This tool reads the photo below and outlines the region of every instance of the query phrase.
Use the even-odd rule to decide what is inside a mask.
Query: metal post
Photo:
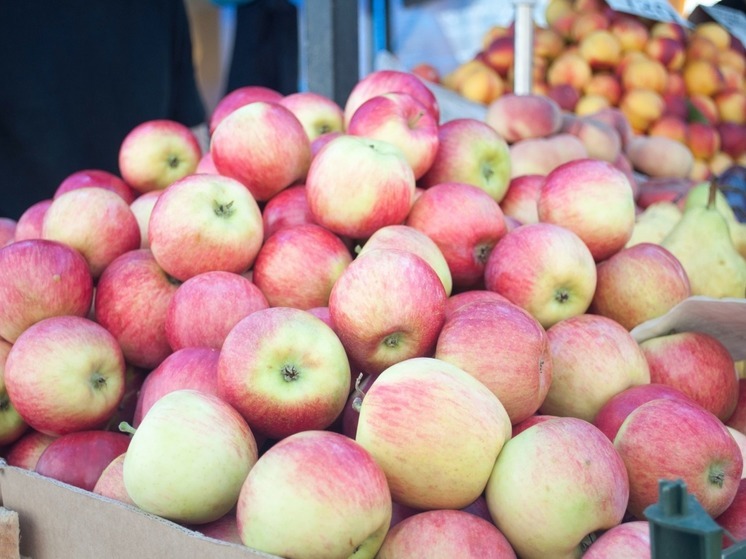
[[[513,90],[515,94],[522,95],[531,94],[533,81],[532,75],[533,63],[533,32],[534,28],[533,11],[535,0],[513,0],[515,9],[514,50],[514,83]]]

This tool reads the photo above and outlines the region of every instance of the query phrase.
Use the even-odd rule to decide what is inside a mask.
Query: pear
[[[686,208],[681,219],[660,244],[678,258],[688,275],[693,295],[702,295],[718,298],[727,297],[746,298],[746,261],[738,252],[733,243],[727,221],[716,207],[716,201],[718,190],[717,183],[713,180],[708,186],[708,198],[706,204],[693,204]]]
[[[676,203],[669,201],[660,201],[652,204],[646,208],[637,216],[633,230],[632,235],[625,246],[626,248],[645,242],[650,243],[659,244],[678,222],[682,216],[682,212]]]
[[[719,189],[716,195],[715,206],[725,219],[728,224],[731,238],[736,249],[742,257],[746,258],[746,224],[739,222],[733,210],[729,204],[724,194]],[[704,182],[694,186],[688,193],[684,203],[684,209],[696,206],[702,206],[706,205],[709,194],[709,182]]]

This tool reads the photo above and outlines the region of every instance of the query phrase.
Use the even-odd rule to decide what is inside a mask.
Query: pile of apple
[[[557,123],[548,97],[510,98],[489,120],[459,119],[441,123],[436,97],[414,74],[379,70],[358,81],[343,107],[316,93],[281,94],[259,87],[243,87],[225,96],[211,117],[209,147],[204,153],[192,131],[172,121],[148,121],[134,128],[120,144],[120,176],[86,168],[66,178],[52,198],[31,206],[17,222],[5,219],[0,254],[0,444],[7,462],[123,502],[205,534],[286,558],[484,558],[650,557],[650,540],[645,508],[657,501],[659,479],[682,479],[708,513],[737,537],[746,537],[746,485],[742,485],[746,444],[746,394],[729,350],[716,338],[699,332],[673,333],[638,343],[629,331],[694,294],[712,294],[712,282],[689,282],[707,266],[677,257],[660,242],[629,244],[637,226],[634,179],[610,162],[589,154],[581,135],[539,137],[544,116]],[[584,148],[542,173],[518,171],[530,159],[537,164],[571,144]],[[744,297],[746,262],[722,251],[735,271],[726,296]],[[723,251],[735,251],[724,224]],[[721,214],[701,206],[710,222]]]
[[[606,107],[618,107],[628,118],[636,134],[669,137],[689,147],[695,158],[689,177],[701,181],[721,173],[733,164],[746,162],[746,53],[742,44],[717,22],[699,23],[688,29],[676,23],[653,21],[611,9],[603,0],[551,0],[546,7],[546,26],[534,29],[533,92],[551,97],[564,109],[579,115],[588,115]],[[483,47],[473,58],[442,77],[440,82],[470,100],[487,104],[512,90],[514,54],[513,27],[496,26],[482,39]],[[433,67],[423,63],[415,71],[437,81],[438,77]]]

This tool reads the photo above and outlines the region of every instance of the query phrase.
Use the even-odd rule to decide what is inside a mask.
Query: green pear
[[[717,208],[716,203],[718,191],[717,185],[714,181],[708,185],[708,197],[706,205],[693,202],[686,208],[679,222],[660,243],[678,258],[688,275],[693,295],[702,295],[718,298],[727,297],[746,298],[746,261],[735,248],[727,220]]]
[[[625,246],[627,248],[645,242],[650,243],[659,244],[663,239],[673,228],[682,216],[682,212],[676,203],[669,201],[660,201],[652,204],[646,208],[637,216],[633,230],[632,235]]]
[[[746,258],[746,224],[739,222],[734,212],[730,206],[724,194],[718,190],[715,201],[715,206],[725,219],[728,224],[731,238],[736,249],[742,257]],[[703,182],[693,187],[688,193],[684,203],[684,209],[697,206],[706,206],[709,195],[709,182]]]

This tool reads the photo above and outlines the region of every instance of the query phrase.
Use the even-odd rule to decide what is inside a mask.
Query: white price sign
[[[632,14],[656,21],[669,22],[675,22],[688,28],[692,25],[679,14],[667,0],[607,0],[607,4],[614,10]]]
[[[701,6],[702,9],[715,21],[724,27],[743,44],[746,45],[746,15],[744,12],[731,8],[723,6]]]

